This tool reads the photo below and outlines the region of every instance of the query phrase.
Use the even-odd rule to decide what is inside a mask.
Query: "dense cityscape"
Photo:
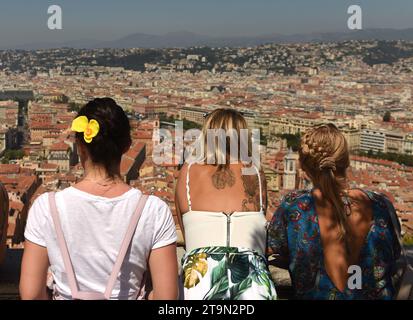
[[[246,48],[220,48],[198,47],[182,49],[97,49],[93,50],[61,49],[30,51],[9,50],[0,52],[0,182],[6,187],[10,201],[7,241],[9,248],[22,248],[24,239],[23,232],[29,208],[38,195],[48,191],[63,189],[79,181],[83,174],[70,124],[80,106],[94,97],[111,96],[127,111],[133,130],[133,146],[122,160],[121,170],[128,184],[164,199],[174,211],[174,188],[179,167],[177,163],[155,164],[152,158],[154,131],[161,127],[173,128],[174,120],[183,120],[185,129],[200,127],[206,113],[219,107],[230,107],[242,111],[250,127],[261,130],[261,161],[268,183],[269,211],[274,211],[283,195],[293,189],[305,187],[303,175],[298,165],[297,145],[301,133],[315,125],[328,122],[336,124],[346,136],[351,152],[350,185],[369,188],[387,194],[394,203],[403,225],[406,244],[413,240],[413,195],[410,188],[413,182],[413,42],[349,41],[340,43],[272,44]]]

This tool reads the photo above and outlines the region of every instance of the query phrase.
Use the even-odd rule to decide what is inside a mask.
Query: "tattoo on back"
[[[254,210],[259,210],[259,192],[257,192],[259,189],[259,181],[257,176],[253,175],[241,175],[242,178],[244,189],[245,194],[247,198],[242,201],[242,210],[245,211],[249,211],[249,209],[248,205],[253,206]]]
[[[232,170],[230,169],[226,169],[228,170],[218,170],[213,174],[212,179],[213,184],[215,188],[219,189],[223,189],[227,186],[232,187],[235,183],[235,176]]]
[[[255,209],[252,210],[260,211],[259,205],[260,201],[259,196],[259,178],[255,175],[240,175],[243,183],[244,191],[246,197],[242,201],[242,211],[251,211],[251,207]],[[215,188],[220,190],[225,188],[234,186],[236,180],[234,172],[230,169],[222,169],[216,171],[212,176],[212,183]]]

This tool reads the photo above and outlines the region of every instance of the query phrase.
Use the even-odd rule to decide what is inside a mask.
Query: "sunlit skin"
[[[190,188],[193,210],[204,211],[230,212],[239,211],[244,211],[242,207],[242,203],[245,198],[245,191],[242,183],[241,174],[242,164],[231,164],[230,167],[235,176],[235,182],[234,186],[226,188],[222,190],[217,189],[212,185],[211,178],[218,167],[211,165],[192,165],[190,169]],[[182,168],[179,175],[176,187],[175,201],[179,224],[183,231],[182,215],[189,211],[186,187],[186,179],[188,166],[186,163]],[[261,173],[262,180],[264,209],[267,205],[265,174]],[[249,211],[256,211],[256,207],[260,205],[258,196],[254,207],[250,205]],[[260,193],[257,189],[257,195]]]
[[[349,197],[352,203],[351,208],[351,215],[347,218],[350,233],[348,238],[349,248],[348,252],[346,252],[344,241],[339,240],[339,231],[334,216],[331,204],[324,199],[320,190],[316,189],[313,191],[319,223],[321,238],[324,254],[325,268],[331,280],[341,292],[347,287],[347,281],[349,276],[348,271],[349,266],[359,264],[360,253],[372,224],[373,213],[370,199],[361,190],[349,190]]]
[[[20,295],[23,300],[41,300],[50,299],[46,289],[46,280],[49,263],[47,249],[36,244],[26,241],[22,263],[20,286]],[[153,290],[149,295],[149,299],[158,300],[174,300],[178,298],[178,271],[176,251],[176,244],[173,244],[154,250],[150,253],[149,260],[149,267],[151,275]],[[107,186],[103,186],[95,183],[92,181],[103,181],[108,178],[104,167],[95,164],[91,160],[87,150],[82,144],[78,144],[78,152],[80,156],[82,164],[85,170],[85,179],[74,186],[75,188],[93,195],[111,198],[120,196],[132,188],[123,182],[121,178],[115,179],[114,183]],[[116,171],[120,178],[120,163]]]
[[[348,238],[349,249],[346,253],[344,241],[339,239],[339,228],[337,224],[331,203],[326,200],[319,189],[315,188],[312,194],[315,200],[316,210],[318,218],[320,230],[320,235],[323,248],[325,268],[329,277],[338,290],[344,291],[347,286],[347,281],[349,276],[348,271],[349,266],[354,265],[358,265],[359,261],[360,253],[373,222],[373,214],[371,201],[364,192],[356,189],[347,191],[351,202],[351,214],[348,218],[349,233]],[[282,268],[287,269],[289,264],[288,257],[279,257],[274,260],[270,260],[270,263]]]

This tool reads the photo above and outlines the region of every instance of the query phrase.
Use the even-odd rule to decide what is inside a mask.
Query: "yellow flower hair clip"
[[[75,119],[74,119],[72,123],[71,130],[77,132],[81,133],[82,131],[84,134],[84,139],[86,143],[91,143],[94,137],[96,137],[99,132],[100,128],[99,124],[96,120],[92,119],[91,118],[90,122],[86,116],[80,116]]]

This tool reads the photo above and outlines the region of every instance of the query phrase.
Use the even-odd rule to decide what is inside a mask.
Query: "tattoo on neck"
[[[235,176],[232,170],[230,169],[218,170],[213,174],[212,179],[213,184],[215,188],[219,189],[223,189],[227,186],[232,187],[235,183]]]

